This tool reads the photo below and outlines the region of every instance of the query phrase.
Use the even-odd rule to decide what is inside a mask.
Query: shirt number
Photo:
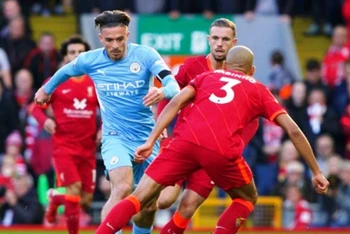
[[[220,78],[220,81],[226,82],[226,84],[220,88],[226,92],[226,95],[223,97],[218,97],[214,94],[211,94],[211,97],[210,95],[209,100],[215,103],[220,104],[225,104],[231,102],[234,98],[234,92],[232,88],[236,85],[242,83],[239,80],[227,77],[224,77]]]

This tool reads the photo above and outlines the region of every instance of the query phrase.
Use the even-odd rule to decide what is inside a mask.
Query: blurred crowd
[[[321,60],[310,58],[304,66],[306,71],[304,77],[294,77],[284,64],[285,55],[278,51],[270,55],[271,69],[268,86],[303,131],[310,142],[323,172],[331,182],[330,194],[321,197],[314,193],[310,179],[310,174],[293,145],[278,126],[261,118],[259,131],[243,153],[253,170],[259,194],[263,196],[276,195],[283,198],[286,209],[293,207],[295,215],[292,222],[287,226],[296,228],[310,225],[340,227],[345,226],[350,227],[350,184],[350,48],[349,40],[350,20],[350,0],[344,0],[208,0],[134,0],[125,1],[105,0],[101,1],[91,0],[53,0],[1,0],[0,36],[0,221],[2,225],[42,223],[43,211],[46,204],[42,192],[46,187],[55,187],[55,177],[51,160],[52,146],[51,137],[30,114],[34,94],[46,78],[52,75],[61,65],[62,60],[52,32],[42,32],[37,41],[33,40],[31,26],[28,19],[33,13],[45,17],[64,14],[67,6],[72,8],[77,16],[86,13],[99,12],[111,9],[119,9],[134,13],[148,14],[165,13],[174,19],[183,14],[202,14],[209,19],[215,14],[242,14],[250,21],[258,14],[267,15],[280,15],[283,21],[292,23],[294,15],[309,15],[312,19],[312,25],[304,32],[304,36],[314,36],[325,35],[331,38],[329,47]],[[104,168],[97,152],[98,174],[95,201],[104,201],[108,197],[109,187],[103,173]],[[317,204],[324,215],[323,218],[316,219],[311,204]]]

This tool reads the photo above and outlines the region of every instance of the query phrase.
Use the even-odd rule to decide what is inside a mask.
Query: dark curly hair
[[[89,51],[90,49],[90,45],[79,35],[73,35],[66,40],[62,42],[60,50],[60,53],[63,57],[67,55],[68,51],[68,46],[71,44],[83,44],[85,48],[85,51]]]
[[[106,27],[107,27],[128,26],[131,20],[131,18],[126,12],[118,10],[115,10],[111,11],[105,11],[100,14],[96,17],[94,21],[95,23],[95,27],[101,30]]]

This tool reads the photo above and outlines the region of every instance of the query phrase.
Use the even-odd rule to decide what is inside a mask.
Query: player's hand
[[[55,133],[56,128],[56,124],[54,120],[50,118],[48,118],[44,123],[44,128],[48,133],[53,134]]]
[[[322,194],[327,194],[329,186],[329,183],[327,179],[320,173],[317,174],[312,176],[312,182],[317,193]]]
[[[136,148],[134,155],[134,161],[138,163],[140,163],[142,162],[146,159],[152,154],[153,148],[153,144],[146,142],[146,143]]]
[[[47,94],[42,86],[35,94],[34,101],[35,99],[36,104],[41,105],[41,106],[45,105],[49,102],[51,95]]]
[[[161,140],[166,139],[164,138],[168,138],[168,133],[166,127],[161,134],[159,138]]]
[[[164,99],[165,95],[162,89],[156,87],[152,87],[147,94],[143,99],[143,104],[147,106],[150,106],[156,103],[157,103],[163,99]]]

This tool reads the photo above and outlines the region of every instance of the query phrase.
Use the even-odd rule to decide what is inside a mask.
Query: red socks
[[[63,194],[56,194],[58,195],[53,195],[51,198],[51,199],[54,204],[54,205],[59,206],[64,204],[65,202],[65,196],[67,195]]]
[[[79,228],[80,205],[80,196],[65,195],[65,209],[64,214],[66,221],[68,232],[70,234],[78,234]]]
[[[132,216],[140,211],[140,203],[138,199],[138,198],[133,195],[130,195],[115,205],[108,214],[105,219],[100,225],[96,231],[95,234],[114,234],[128,224],[129,220],[133,217]]]
[[[176,211],[173,216],[171,220],[163,227],[160,233],[161,234],[170,234],[168,233],[177,234],[183,234],[187,226],[190,221],[190,219],[186,219],[181,216],[178,211]]]
[[[237,233],[238,229],[243,225],[245,221],[253,210],[254,206],[251,202],[241,199],[234,199],[231,204],[224,212],[220,217],[217,223],[216,227],[214,231],[214,234],[228,234]]]

